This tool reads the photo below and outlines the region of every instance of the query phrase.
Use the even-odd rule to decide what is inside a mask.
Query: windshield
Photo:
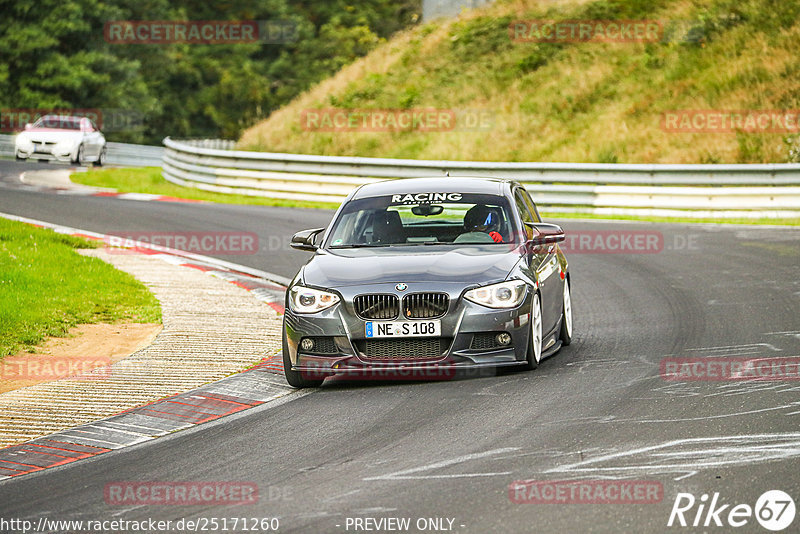
[[[46,128],[72,130],[80,130],[80,118],[68,116],[59,116],[49,115],[39,118],[33,125],[34,128]]]
[[[327,244],[327,248],[341,248],[424,245],[497,244],[515,242],[515,228],[507,200],[503,196],[495,195],[451,193],[419,193],[380,196],[351,201],[342,210],[333,225]]]

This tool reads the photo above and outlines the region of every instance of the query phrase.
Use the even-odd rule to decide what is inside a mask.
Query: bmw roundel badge
[[[399,283],[394,287],[399,291],[404,291],[408,288],[407,284],[403,283]]]

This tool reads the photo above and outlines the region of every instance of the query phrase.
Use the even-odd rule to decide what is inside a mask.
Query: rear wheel
[[[106,150],[105,146],[104,146],[101,151],[96,162],[95,162],[97,166],[102,166],[105,164],[106,156]]]
[[[292,365],[289,356],[288,345],[284,332],[282,343],[282,348],[284,371],[285,377],[290,386],[297,388],[319,387],[323,383],[324,379],[309,379],[303,376],[301,372],[292,370]]]
[[[573,330],[573,324],[571,298],[571,294],[569,284],[569,280],[567,277],[564,283],[562,320],[561,324],[560,337],[563,346],[567,346],[571,343]]]
[[[537,368],[541,359],[542,349],[542,315],[540,298],[537,292],[533,298],[531,310],[531,321],[530,319],[531,331],[529,337],[526,368],[531,370]]]

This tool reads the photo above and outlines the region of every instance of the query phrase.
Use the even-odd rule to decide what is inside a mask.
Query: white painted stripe
[[[186,260],[169,254],[155,254],[150,256],[159,259],[173,265],[182,265],[186,263]]]
[[[192,427],[191,423],[180,427],[165,429],[161,429],[153,427],[147,427],[139,425],[126,424],[110,421],[103,421],[103,424],[113,426],[114,430],[122,430],[115,427],[131,428],[131,432],[136,432],[140,435],[158,436],[167,434],[179,430],[181,430]],[[134,429],[142,429],[138,431]],[[141,431],[146,431],[146,434]]]
[[[786,331],[774,332],[770,332],[764,333],[767,335],[781,335],[785,334],[787,335],[796,334],[800,334],[800,330],[797,330],[793,331]]]
[[[159,199],[162,195],[149,194],[141,193],[122,193],[118,195],[117,194],[116,198],[128,200],[146,201],[150,201]]]
[[[85,436],[78,436],[70,434],[69,431],[64,431],[53,435],[45,436],[45,438],[57,440],[62,437],[82,440],[78,442],[69,442],[77,445],[92,446],[93,443],[102,448],[119,449],[154,439],[155,438],[149,437],[143,438],[134,442],[124,443],[111,442],[87,437]]]
[[[521,450],[517,447],[509,447],[505,448],[495,449],[479,453],[468,454],[422,466],[403,470],[384,475],[364,478],[363,481],[382,480],[392,480],[408,478],[407,475],[428,470],[435,469],[466,462],[473,460],[519,450]],[[492,476],[498,473],[480,473],[476,474],[464,474],[463,477],[478,476]],[[425,477],[412,477],[415,478],[427,478]]]
[[[108,424],[104,421],[98,421],[100,422],[89,424],[84,425],[80,428],[84,429],[97,429],[107,433],[108,431],[112,432],[124,434],[131,436],[140,437],[144,435],[140,432],[131,431],[115,428],[110,428],[104,425]]]
[[[718,419],[730,417],[739,417],[739,416],[791,408],[797,405],[797,403],[790,403],[790,404],[747,411],[736,412],[725,414],[710,415],[706,416],[689,418],[665,419],[624,420],[619,420],[616,422],[649,423],[666,423],[677,422],[700,421],[704,421],[710,419]]]
[[[388,478],[384,480],[415,480],[438,479],[445,479],[468,478],[498,476],[503,475],[507,476],[513,473],[509,471],[507,472],[474,473],[442,475],[434,475],[400,476]],[[376,480],[380,477],[374,477],[376,478],[364,479],[362,480]]]
[[[744,350],[749,348],[760,347],[764,347],[768,348],[773,351],[777,352],[782,350],[777,348],[772,345],[768,343],[752,343],[748,344],[734,345],[727,346],[707,347],[685,349],[688,351],[710,351],[731,349],[736,350]]]
[[[672,469],[686,470],[687,466],[691,468],[717,466],[751,462],[755,460],[751,455],[742,455],[736,458],[736,453],[749,452],[752,448],[744,444],[748,441],[754,441],[758,442],[769,439],[782,439],[790,441],[783,443],[777,443],[773,446],[762,445],[756,452],[770,453],[755,459],[761,461],[800,455],[800,433],[777,433],[775,434],[764,434],[721,436],[698,438],[688,438],[669,441],[661,444],[613,453],[549,469],[544,473],[555,473],[575,471],[585,472],[590,471],[632,471],[639,470],[662,471]],[[692,464],[654,464],[607,467],[595,467],[590,465],[607,461],[630,457],[644,453],[649,453],[675,446],[696,445],[708,443],[718,444],[721,442],[731,442],[732,446],[726,447],[717,446],[707,450],[708,454],[722,454],[725,458]],[[733,446],[738,442],[744,442],[742,448]],[[686,451],[682,453],[688,455],[693,451]],[[658,453],[664,455],[668,453]]]

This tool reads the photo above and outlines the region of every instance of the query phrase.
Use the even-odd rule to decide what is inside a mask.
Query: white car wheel
[[[564,283],[563,300],[563,309],[562,322],[560,334],[560,338],[564,346],[568,345],[571,343],[573,331],[573,320],[571,300],[571,293],[569,285],[569,280],[565,279]]]
[[[535,369],[541,360],[542,350],[542,315],[540,299],[538,293],[534,295],[531,310],[531,329],[528,347],[527,367],[530,369]]]

